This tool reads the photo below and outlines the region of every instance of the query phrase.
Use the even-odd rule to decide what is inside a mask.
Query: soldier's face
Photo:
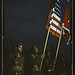
[[[48,56],[50,56],[50,53],[48,51]]]
[[[22,52],[23,48],[21,44],[19,47],[18,45],[18,51],[21,52]]]
[[[39,52],[38,48],[35,48],[35,53],[38,53]]]

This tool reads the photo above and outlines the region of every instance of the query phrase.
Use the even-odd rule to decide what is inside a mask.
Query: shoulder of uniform
[[[31,54],[32,58],[36,59],[34,58],[36,58],[34,54]]]

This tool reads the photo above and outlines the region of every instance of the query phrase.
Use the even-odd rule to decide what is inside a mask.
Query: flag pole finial
[[[64,26],[64,23],[61,24]]]

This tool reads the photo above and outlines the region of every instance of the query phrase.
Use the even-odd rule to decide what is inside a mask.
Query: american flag
[[[64,18],[63,22],[62,21],[62,11],[61,10],[62,8],[60,4],[61,3],[60,0],[56,0],[54,4],[52,9],[51,10],[49,15],[48,18],[46,26],[47,30],[48,29],[50,25],[50,32],[54,35],[58,37],[59,37],[61,33],[61,29],[62,23],[63,23],[64,23],[63,34],[64,35],[66,36],[68,42],[70,39],[69,40],[70,35],[70,29],[69,31],[70,28],[68,20],[69,22],[69,18],[66,17],[69,17],[68,2],[66,5],[66,9]]]
[[[54,5],[49,15],[48,20],[46,27],[47,29],[50,25],[50,32],[52,32],[52,34],[57,35],[55,36],[59,37],[61,33],[61,28],[62,22],[61,18],[62,12],[60,11],[61,9],[60,2],[61,1],[57,0]]]

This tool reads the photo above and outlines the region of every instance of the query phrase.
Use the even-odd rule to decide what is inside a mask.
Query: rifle
[[[12,51],[14,56],[14,59],[16,59],[15,51],[15,47],[14,42],[12,38],[10,38],[12,46],[13,51],[12,49]]]

